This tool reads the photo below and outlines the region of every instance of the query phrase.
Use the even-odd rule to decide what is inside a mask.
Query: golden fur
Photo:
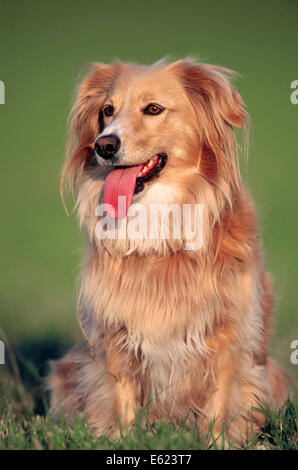
[[[85,336],[81,346],[74,348],[60,361],[53,363],[49,381],[51,392],[51,409],[54,416],[60,411],[69,418],[78,413],[88,417],[89,424],[98,434],[117,427],[118,416],[125,425],[131,423],[138,408],[146,404],[151,389],[149,412],[151,419],[172,419],[176,422],[183,420],[189,411],[193,411],[201,431],[206,432],[209,422],[215,419],[214,434],[219,434],[224,422],[228,430],[228,441],[241,446],[250,437],[252,421],[257,431],[266,423],[263,415],[252,408],[260,403],[267,407],[281,406],[288,393],[284,374],[268,355],[272,305],[270,283],[264,269],[254,206],[240,179],[234,127],[243,128],[247,119],[242,100],[229,79],[232,74],[229,70],[188,60],[169,63],[161,61],[151,66],[141,66],[117,62],[111,65],[93,64],[91,71],[80,85],[73,111],[69,151],[62,178],[62,187],[66,176],[77,194],[77,206],[80,222],[89,235],[82,272],[79,305],[79,318]],[[99,240],[95,235],[97,205],[102,202],[105,177],[111,167],[94,164],[94,141],[115,118],[122,129],[123,165],[138,164],[146,161],[159,152],[167,152],[168,162],[157,178],[147,184],[145,189],[133,199],[147,206],[152,203],[177,204],[204,204],[204,240],[201,250],[184,250],[184,240],[167,239]],[[168,111],[146,121],[137,110],[146,104],[160,100]],[[99,113],[105,103],[112,103],[118,111],[115,117],[98,120]]]

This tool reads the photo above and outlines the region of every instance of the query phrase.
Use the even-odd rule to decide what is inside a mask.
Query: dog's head
[[[220,194],[223,206],[226,199],[230,200],[239,183],[237,159],[233,127],[243,128],[246,117],[242,100],[229,79],[233,73],[229,70],[214,66],[196,63],[191,60],[183,60],[168,64],[163,60],[151,66],[142,66],[117,62],[111,65],[93,64],[91,72],[81,83],[73,111],[70,144],[70,154],[63,173],[62,181],[67,173],[72,185],[79,184],[83,175],[91,175],[104,185],[104,200],[113,218],[123,218],[132,202],[153,203],[178,203],[197,202],[206,203],[204,191]],[[120,195],[126,197],[127,203],[122,213],[118,213],[117,202]],[[212,199],[209,193],[209,204]]]

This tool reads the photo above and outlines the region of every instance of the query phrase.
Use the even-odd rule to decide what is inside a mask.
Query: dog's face
[[[99,165],[104,163],[115,166],[123,166],[145,164],[155,157],[164,154],[169,156],[175,152],[175,148],[183,146],[183,138],[187,138],[185,128],[194,112],[179,81],[169,68],[163,67],[150,69],[145,67],[138,69],[125,71],[116,78],[109,90],[101,108],[101,120],[103,128],[95,143]],[[111,135],[111,143],[109,148],[109,139]]]
[[[104,179],[104,197],[106,205],[112,207],[111,217],[118,218],[126,217],[128,208],[133,201],[148,203],[179,203],[188,202],[188,195],[193,195],[202,180],[206,181],[215,188],[221,186],[228,193],[227,187],[237,183],[237,171],[233,145],[232,126],[242,127],[246,115],[240,97],[228,79],[229,71],[217,67],[199,64],[189,61],[179,61],[171,64],[160,62],[151,66],[139,66],[132,64],[94,65],[93,72],[81,83],[74,111],[71,142],[76,142],[73,153],[66,166],[74,180],[82,172],[95,165],[100,169]],[[128,202],[123,213],[118,213],[116,206],[119,195],[126,197]]]
[[[160,67],[151,69],[144,68],[137,71],[128,71],[121,74],[109,91],[103,106],[103,120],[104,128],[99,137],[114,134],[119,137],[121,144],[113,160],[113,164],[130,165],[145,164],[159,154],[172,155],[178,147],[183,148],[183,138],[187,138],[185,131],[187,124],[193,116],[194,112],[179,81],[170,68]]]
[[[129,68],[116,76],[107,93],[99,112],[100,130],[94,145],[97,162],[101,167],[114,168],[106,179],[105,188],[105,202],[114,207],[116,218],[121,217],[116,205],[118,196],[123,194],[129,199],[132,193],[134,201],[159,202],[161,187],[165,202],[177,202],[177,193],[169,188],[169,180],[178,172],[180,177],[196,165],[197,155],[192,155],[191,151],[197,140],[196,119],[194,109],[175,71],[170,67],[159,65],[151,68],[147,67]],[[127,208],[132,201],[128,200]],[[178,165],[180,159],[180,169]],[[126,210],[122,215],[126,215]]]

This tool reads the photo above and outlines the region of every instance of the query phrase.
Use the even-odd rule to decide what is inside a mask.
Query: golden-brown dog
[[[192,410],[202,434],[208,429],[208,422],[215,420],[214,433],[219,434],[224,422],[230,443],[241,445],[248,439],[252,428],[259,430],[265,423],[264,415],[253,408],[261,404],[266,407],[281,405],[287,396],[286,376],[268,356],[272,303],[269,280],[265,273],[254,207],[239,177],[237,147],[233,127],[243,128],[247,117],[242,100],[230,81],[231,71],[219,67],[184,60],[171,63],[161,61],[151,66],[142,66],[117,62],[111,65],[94,64],[90,73],[81,83],[74,108],[68,156],[62,178],[62,185],[66,175],[77,194],[77,205],[80,222],[86,229],[89,239],[82,271],[78,316],[85,336],[82,345],[73,349],[61,360],[53,364],[49,381],[51,392],[51,409],[55,416],[61,410],[68,418],[78,413],[88,418],[89,425],[99,434],[117,426],[118,416],[123,424],[132,423],[138,408],[146,404],[150,390],[149,414],[152,419],[171,419],[178,423]],[[126,223],[134,219],[133,207],[142,208],[145,215],[159,204],[177,208],[190,207],[194,217],[194,207],[202,205],[202,235],[199,247],[185,244],[187,238],[184,231],[180,238],[173,233],[183,219],[171,217],[166,238],[162,229],[164,213],[154,220],[154,228],[143,227],[143,236],[129,236]],[[182,221],[193,227],[193,217]],[[116,205],[122,196],[125,205]],[[151,229],[156,236],[148,235]],[[98,226],[100,220],[107,224]]]

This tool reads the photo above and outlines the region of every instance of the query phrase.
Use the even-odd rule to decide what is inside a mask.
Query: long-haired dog
[[[81,225],[86,229],[88,240],[82,273],[78,312],[84,338],[80,346],[73,349],[61,360],[53,363],[49,379],[52,413],[71,417],[77,414],[87,417],[89,425],[98,434],[117,428],[119,420],[125,425],[133,424],[136,411],[148,402],[150,419],[169,419],[178,423],[188,415],[195,419],[203,435],[212,421],[213,431],[218,436],[224,423],[229,442],[240,445],[246,442],[252,430],[258,431],[265,425],[265,417],[257,407],[275,407],[282,404],[288,395],[285,375],[268,355],[272,305],[270,282],[265,272],[254,206],[240,178],[234,128],[245,128],[247,116],[242,99],[230,80],[233,72],[220,67],[197,63],[189,59],[170,63],[161,61],[149,67],[117,62],[111,65],[93,64],[90,72],[80,85],[73,110],[68,156],[62,177],[62,186],[66,177],[77,194],[77,209]],[[161,204],[165,207],[191,207],[190,218],[168,218],[169,237],[161,236],[165,213],[161,211],[153,226],[154,236],[129,236],[126,223],[133,219],[133,206],[145,208],[145,212]],[[185,232],[180,238],[174,235],[174,222],[194,226],[194,207],[201,206],[202,241],[198,248],[190,244],[187,250]]]

